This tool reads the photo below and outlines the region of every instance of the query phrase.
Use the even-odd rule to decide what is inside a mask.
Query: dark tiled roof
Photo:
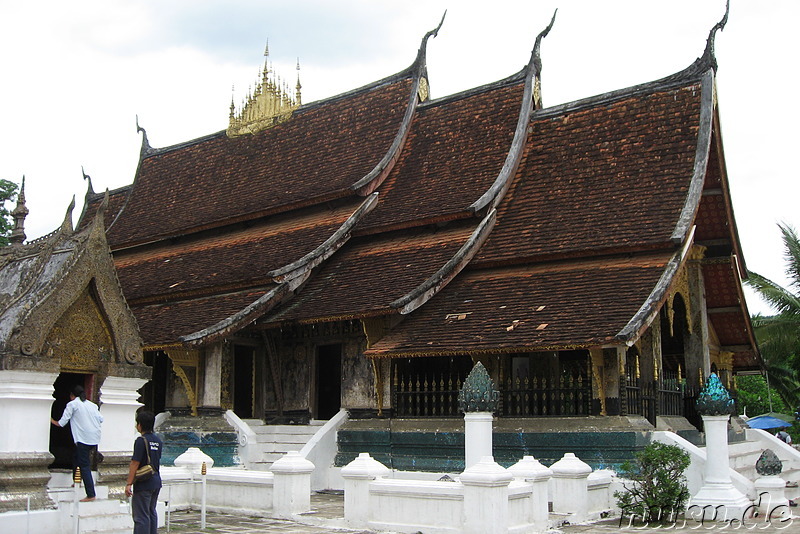
[[[360,201],[354,200],[332,210],[318,210],[286,216],[278,216],[258,225],[186,242],[128,254],[118,253],[115,257],[119,278],[128,300],[133,302],[155,296],[164,297],[177,293],[213,291],[217,288],[263,284],[268,273],[298,259],[325,241],[355,209]]]
[[[180,336],[187,335],[228,317],[246,306],[268,291],[272,287],[267,287],[254,290],[229,294],[223,294],[197,299],[131,307],[139,326],[143,342],[146,348],[163,345],[175,344]]]
[[[109,191],[109,202],[104,213],[104,219],[105,227],[108,228],[122,209],[131,189],[131,185]],[[104,197],[104,193],[87,195],[84,207],[77,227],[80,231],[89,224],[102,203]]]
[[[410,316],[370,349],[367,354],[374,357],[405,355],[456,354],[483,352],[507,352],[584,347],[610,342],[638,310],[660,277],[672,255],[660,254],[648,257],[557,264],[464,272],[442,292]]]
[[[469,237],[477,223],[439,231],[423,231],[411,234],[378,237],[356,243],[352,240],[346,248],[334,255],[311,279],[295,298],[291,300],[279,311],[266,317],[264,322],[293,321],[312,321],[333,318],[351,318],[390,313],[390,304],[422,283],[453,256]]]
[[[468,207],[490,187],[499,173],[510,147],[522,98],[523,84],[518,81],[438,104],[419,107],[413,126],[400,159],[385,183],[380,187],[381,203],[369,216],[361,228],[370,231],[376,227],[400,227],[413,225],[433,219],[446,219],[457,214],[464,216]]]
[[[411,84],[410,78],[403,78],[350,96],[296,111],[291,120],[256,134],[230,138],[223,133],[143,158],[128,202],[119,218],[108,233],[112,247],[151,241],[157,238],[178,235],[190,230],[217,226],[226,222],[251,218],[268,213],[347,195],[351,185],[369,172],[382,158],[393,141],[404,113]]]
[[[607,105],[601,104],[545,119],[532,119],[525,158],[509,193],[499,209],[497,226],[476,262],[504,262],[574,256],[588,256],[607,249],[632,250],[667,246],[686,199],[695,161],[700,111],[700,85],[694,85],[630,97]]]

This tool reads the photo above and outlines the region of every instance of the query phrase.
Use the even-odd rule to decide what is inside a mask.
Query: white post
[[[341,469],[341,475],[344,480],[344,509],[345,519],[349,526],[360,528],[367,526],[369,519],[370,502],[369,495],[369,484],[377,478],[390,475],[390,469],[374,459],[367,453],[360,453],[358,457]]]
[[[102,428],[101,441],[97,449],[101,452],[110,452],[121,451],[129,458],[131,445],[137,436],[135,419],[136,411],[143,405],[138,401],[139,395],[138,390],[146,383],[146,379],[109,376],[104,381],[100,389],[99,396],[101,403],[101,412],[104,418]]]
[[[588,518],[588,477],[592,470],[590,466],[582,461],[572,453],[566,453],[561,459],[550,467],[553,474],[553,496],[553,512],[569,515],[570,522],[575,523],[585,522]]]
[[[273,495],[273,516],[279,518],[290,518],[294,515],[310,511],[311,479],[311,474],[314,470],[314,464],[300,455],[298,451],[290,451],[272,465],[271,470],[274,476]]]
[[[505,469],[494,461],[492,456],[484,456],[481,460],[461,474],[460,481],[464,487],[464,532],[468,534],[507,534],[509,525],[508,487],[513,478],[512,473]]]
[[[697,519],[707,519],[720,521],[733,520],[742,521],[745,512],[751,504],[750,500],[733,486],[730,476],[728,438],[727,426],[730,415],[702,415],[704,425],[706,441],[706,458],[703,484],[698,493],[690,498],[687,510],[687,516]]]
[[[206,518],[207,496],[207,466],[205,462],[203,462],[201,468],[201,529],[206,529]]]
[[[465,426],[465,468],[468,469],[479,462],[483,457],[492,456],[493,439],[492,428],[493,416],[491,412],[467,412],[464,414]]]
[[[549,509],[549,504],[548,487],[549,481],[553,474],[552,470],[542,464],[532,456],[525,456],[521,460],[507,469],[517,479],[526,481],[532,485],[532,495],[529,519],[537,531],[544,531],[548,529]]]
[[[758,499],[758,503],[759,511],[766,522],[778,521],[788,519],[791,515],[789,505],[789,501],[785,495],[786,482],[782,477],[772,475],[759,478],[754,482]]]

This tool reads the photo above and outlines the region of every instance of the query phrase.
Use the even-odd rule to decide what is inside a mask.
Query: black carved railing
[[[513,417],[554,416],[580,416],[591,415],[592,392],[589,379],[579,375],[549,379],[543,378],[509,380],[504,383],[500,393],[500,404],[498,415]],[[454,417],[462,415],[458,408],[457,398],[462,385],[462,379],[444,374],[402,373],[396,371],[393,380],[393,409],[396,417]]]
[[[651,382],[645,382],[641,378],[636,376],[635,370],[629,367],[626,374],[626,390],[627,414],[644,416],[649,422],[655,426],[656,422],[657,408],[657,397],[655,385]]]
[[[514,417],[541,416],[582,416],[591,414],[591,385],[588,379],[580,375],[576,376],[571,375],[550,379],[539,377],[511,380],[507,380],[501,392],[500,415]]]
[[[448,417],[461,415],[458,406],[457,398],[462,385],[462,380],[458,377],[454,378],[450,376],[426,374],[401,374],[396,372],[393,385],[393,409],[396,417]]]
[[[685,386],[684,381],[679,375],[677,371],[663,371],[658,393],[658,415],[668,415],[683,416],[685,412],[684,395]]]

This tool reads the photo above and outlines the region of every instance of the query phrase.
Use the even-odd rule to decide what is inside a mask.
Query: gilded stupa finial
[[[301,96],[301,88],[302,88],[300,80],[300,67],[299,58],[298,56],[296,65],[297,75],[297,79],[295,89],[295,95],[296,101],[298,106],[302,105]]]
[[[22,245],[26,238],[26,235],[24,229],[24,221],[29,212],[29,211],[26,205],[25,194],[25,176],[23,175],[16,206],[12,211],[11,214],[14,220],[14,226],[9,236],[9,243],[12,245]]]
[[[270,60],[269,43],[268,39],[263,53],[265,58],[263,67],[259,68],[255,88],[251,88],[238,111],[232,101],[227,132],[229,137],[255,133],[290,119],[293,112],[300,104],[299,58],[297,65],[298,73],[297,84],[293,95],[288,82],[282,81],[275,71]]]

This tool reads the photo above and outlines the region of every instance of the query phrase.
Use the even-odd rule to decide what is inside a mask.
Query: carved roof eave
[[[435,29],[428,32],[424,36],[415,61],[410,68],[414,73],[412,85],[405,113],[397,133],[387,152],[374,168],[366,175],[350,186],[350,189],[359,195],[366,196],[375,191],[383,182],[389,174],[399,158],[408,136],[416,109],[420,101],[427,98],[428,87],[425,87],[423,95],[421,89],[423,83],[427,85],[427,80],[422,80],[427,76],[426,55],[428,38],[437,36],[446,15],[446,11],[439,24]]]
[[[71,214],[74,204],[74,198],[60,229],[26,246],[35,255],[69,254],[70,256],[34,295],[27,296],[35,304],[18,315],[15,327],[5,346],[6,351],[17,351],[24,356],[34,356],[39,354],[48,334],[59,319],[89,283],[93,280],[97,291],[98,303],[107,319],[114,344],[120,363],[142,364],[141,342],[136,321],[123,296],[105,236],[103,217],[108,201],[107,193],[92,222],[87,228],[77,233],[72,233]]]
[[[669,291],[678,273],[687,260],[694,241],[694,226],[685,240],[684,246],[679,249],[668,262],[662,275],[652,291],[640,308],[627,324],[614,338],[617,342],[629,346],[633,345],[658,316],[661,307],[669,295]]]
[[[196,347],[215,342],[239,330],[259,317],[273,309],[310,276],[310,272],[301,277],[281,283],[238,312],[209,327],[178,338],[184,346]]]
[[[702,76],[701,86],[702,90],[701,97],[700,120],[693,172],[684,206],[670,240],[677,244],[682,244],[692,226],[701,201],[709,157],[714,119],[714,74],[713,69],[708,69]]]
[[[268,272],[266,276],[271,277],[274,282],[278,283],[298,277],[313,269],[332,255],[350,239],[353,228],[377,205],[378,193],[376,192],[370,195],[327,240],[312,251],[296,261],[275,270]]]
[[[378,193],[372,193],[326,241],[298,260],[283,267],[267,273],[277,285],[245,308],[209,327],[179,338],[184,345],[199,346],[217,341],[243,328],[270,311],[283,302],[293,297],[295,293],[309,278],[313,270],[340,249],[350,238],[353,227],[374,208],[377,202]]]
[[[719,109],[715,105],[714,112],[713,137],[715,141],[716,153],[714,154],[717,158],[719,165],[721,184],[725,201],[725,209],[728,220],[726,222],[731,235],[731,240],[733,247],[733,253],[737,259],[736,264],[739,270],[738,275],[740,279],[744,279],[748,278],[748,270],[746,266],[735,216],[731,200],[726,162],[724,154],[722,135],[719,118]]]
[[[550,23],[537,37],[528,63],[522,71],[525,77],[522,101],[517,123],[509,152],[495,181],[483,195],[469,206],[468,210],[473,213],[477,213],[487,208],[492,209],[496,208],[503,198],[509,187],[521,161],[527,141],[529,125],[532,113],[541,102],[536,94],[537,89],[540,85],[541,63],[539,52],[541,40],[548,34],[553,25],[555,18],[555,12]]]
[[[720,258],[716,261],[729,261],[732,265],[731,267],[732,275],[736,277],[736,281],[734,285],[736,289],[742,317],[750,344],[758,362],[760,368],[764,369],[764,362],[757,343],[744,291],[744,286],[741,275],[742,269],[740,265],[740,258],[736,253],[726,258]]]
[[[484,218],[468,239],[449,261],[424,282],[402,297],[392,302],[389,307],[398,310],[401,315],[407,315],[424,304],[434,296],[460,273],[482,246],[493,229],[496,219],[496,210],[492,209]]]

